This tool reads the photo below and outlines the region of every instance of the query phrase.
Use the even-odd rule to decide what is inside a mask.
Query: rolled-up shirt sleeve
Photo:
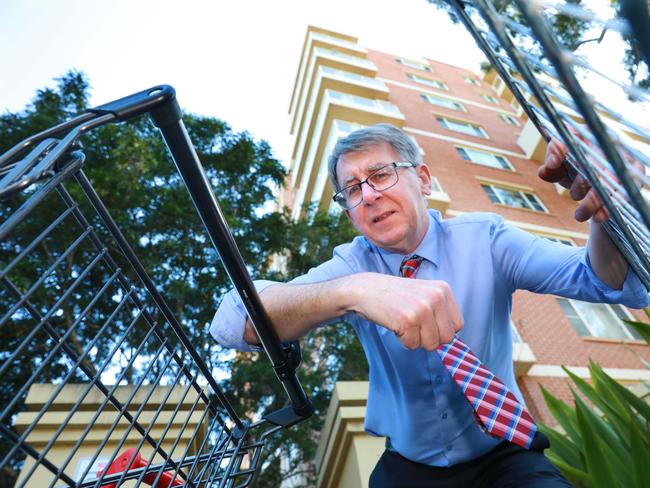
[[[225,347],[237,349],[243,351],[261,351],[260,347],[250,345],[244,341],[245,326],[248,316],[244,306],[236,290],[227,292],[220,304],[210,326],[210,333],[216,341]],[[336,248],[332,259],[314,268],[310,269],[308,273],[295,278],[288,283],[292,284],[303,284],[320,282],[334,279],[352,273],[353,267],[349,259],[344,258],[348,244]],[[254,284],[259,294],[266,288],[279,282],[264,280],[255,280]]]
[[[258,351],[262,349],[256,346],[252,346],[245,342],[244,338],[245,324],[248,316],[244,306],[236,290],[232,288],[224,297],[219,306],[210,326],[210,332],[215,340],[225,347],[237,349],[243,351]],[[258,280],[253,282],[258,293],[277,282],[265,280]]]
[[[512,289],[524,289],[537,293],[553,294],[569,298],[592,302],[620,304],[633,308],[642,308],[650,305],[650,294],[630,266],[623,287],[619,290],[612,289],[600,280],[592,268],[586,248],[569,246],[553,242],[547,239],[529,234],[521,230],[506,224],[500,219],[495,222],[492,235],[493,243],[493,260]]]

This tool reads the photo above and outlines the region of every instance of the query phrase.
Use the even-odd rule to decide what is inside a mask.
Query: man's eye
[[[360,186],[359,185],[355,185],[350,187],[347,189],[347,195],[348,197],[354,195],[359,192],[360,188]]]
[[[383,170],[373,174],[371,178],[374,181],[380,181],[384,180],[389,177],[390,173],[387,171],[383,171]]]

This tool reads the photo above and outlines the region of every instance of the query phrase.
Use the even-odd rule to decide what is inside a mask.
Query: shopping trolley
[[[549,20],[559,15],[578,21],[591,22],[602,30],[601,39],[607,30],[619,32],[630,39],[630,43],[650,68],[650,18],[645,0],[620,0],[620,16],[604,20],[581,4],[561,0],[545,1],[519,0],[512,2],[497,2],[486,0],[445,0],[455,16],[467,29],[528,119],[529,124],[523,131],[537,131],[546,142],[552,137],[564,142],[570,151],[564,163],[571,180],[580,174],[590,183],[612,216],[605,224],[606,231],[646,287],[650,289],[650,181],[647,175],[650,167],[650,129],[635,122],[625,115],[620,107],[613,106],[612,94],[622,93],[636,104],[650,108],[650,92],[645,88],[593,68],[585,58],[574,54],[557,39]],[[591,94],[585,87],[584,78],[587,74],[606,83],[605,93]]]
[[[300,355],[297,343],[281,344],[268,319],[184,126],[172,86],[158,86],[99,107],[23,141],[0,158],[0,337],[6,342],[0,350],[0,387],[8,403],[0,406],[0,474],[15,473],[15,486],[38,487],[68,486],[83,487],[156,486],[230,487],[250,485],[256,475],[266,438],[311,416],[312,407],[296,376]],[[265,414],[255,423],[245,419],[250,412],[236,412],[203,359],[161,291],[155,285],[86,174],[80,136],[105,124],[120,122],[148,114],[161,133],[204,226],[248,312],[249,317],[287,395],[287,407]],[[41,380],[45,371],[56,370],[56,380],[50,383]],[[80,332],[91,341],[79,342]]]

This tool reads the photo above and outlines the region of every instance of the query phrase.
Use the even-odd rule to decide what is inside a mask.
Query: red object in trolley
[[[134,469],[143,468],[147,466],[147,462],[142,457],[139,452],[136,452],[134,448],[129,448],[116,458],[111,464],[106,471],[107,475],[120,473],[127,470]],[[146,474],[143,478],[144,482],[156,488],[168,488],[174,486],[178,486],[183,484],[182,480],[174,478],[171,472],[168,471],[161,474],[156,485],[153,484],[157,477],[157,473]],[[117,484],[112,483],[110,484],[102,484],[102,488],[117,488]],[[97,476],[101,476],[103,472],[99,472]]]

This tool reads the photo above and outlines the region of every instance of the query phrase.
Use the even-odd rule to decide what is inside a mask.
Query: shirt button
[[[447,445],[446,448],[447,451],[451,451],[452,449],[452,445]]]
[[[435,381],[436,384],[441,384],[442,382],[442,376],[436,376]]]
[[[447,418],[447,412],[443,412],[441,416],[441,417],[443,420]]]

